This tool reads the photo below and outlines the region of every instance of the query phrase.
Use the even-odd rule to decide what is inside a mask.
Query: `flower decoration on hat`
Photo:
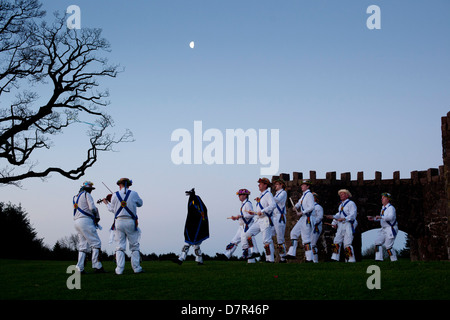
[[[241,189],[237,191],[236,194],[237,195],[250,195],[250,191],[246,189]]]
[[[93,187],[94,183],[90,181],[86,181],[82,184],[81,188],[86,189],[96,189]]]
[[[257,182],[259,183],[263,183],[269,186],[271,186],[271,183],[269,179],[267,178],[260,178]]]
[[[384,192],[386,193],[382,193],[381,195],[387,198],[392,199],[392,197],[390,193]]]
[[[304,184],[308,185],[312,185],[312,184],[311,180],[307,179],[303,180],[302,180],[300,184],[300,185]]]

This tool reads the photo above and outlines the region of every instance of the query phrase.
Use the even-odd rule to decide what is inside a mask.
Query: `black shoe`
[[[97,273],[95,274],[100,273],[107,273],[104,269],[103,267],[99,268],[94,269],[94,273]]]
[[[228,260],[227,256],[225,254],[221,253],[216,253],[217,256],[219,260],[223,260],[224,261]]]
[[[261,256],[260,253],[256,253],[254,252],[247,258],[249,259],[253,259]]]
[[[171,261],[179,265],[182,265],[183,261],[177,258],[173,259]]]

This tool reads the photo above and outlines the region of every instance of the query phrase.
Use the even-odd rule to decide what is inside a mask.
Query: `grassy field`
[[[353,264],[337,263],[301,264],[272,264],[260,263],[248,265],[244,262],[208,261],[202,266],[189,261],[180,266],[169,261],[157,262],[142,262],[145,274],[133,274],[128,260],[124,275],[118,276],[114,274],[115,263],[108,261],[104,262],[105,274],[88,273],[81,276],[81,289],[67,289],[66,281],[71,274],[66,273],[67,267],[76,262],[64,261],[34,261],[0,260],[0,300],[6,300],[56,300],[113,300],[117,299],[162,300],[331,300],[361,300],[384,299],[407,300],[450,300],[450,262],[415,262],[405,261],[376,263],[381,271],[381,289],[368,289],[366,283],[371,274],[367,273],[367,268],[375,263],[372,259]],[[90,272],[90,262],[86,270]]]

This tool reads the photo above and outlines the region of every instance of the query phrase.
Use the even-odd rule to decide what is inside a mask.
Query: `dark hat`
[[[85,189],[89,189],[93,190],[96,188],[92,186],[94,185],[93,182],[89,181],[85,181],[82,185],[81,188]]]
[[[390,193],[384,192],[386,193],[382,193],[381,195],[390,199],[392,199],[392,195]]]
[[[273,181],[274,185],[275,183],[279,183],[284,187],[286,187],[286,183],[283,179],[279,178]]]
[[[312,182],[308,179],[304,179],[306,180],[302,180],[300,184],[301,186],[303,184],[312,185]]]
[[[258,183],[262,183],[261,182],[269,186],[271,186],[271,183],[269,179],[265,178],[260,178],[258,181]]]
[[[122,184],[127,186],[128,187],[132,185],[132,180],[131,180],[127,178],[122,178],[118,180],[116,184],[118,185]]]

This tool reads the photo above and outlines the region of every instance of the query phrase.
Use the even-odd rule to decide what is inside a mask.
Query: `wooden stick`
[[[292,205],[294,209],[297,214],[297,215],[301,215],[302,214],[298,212],[291,197],[289,198]]]

